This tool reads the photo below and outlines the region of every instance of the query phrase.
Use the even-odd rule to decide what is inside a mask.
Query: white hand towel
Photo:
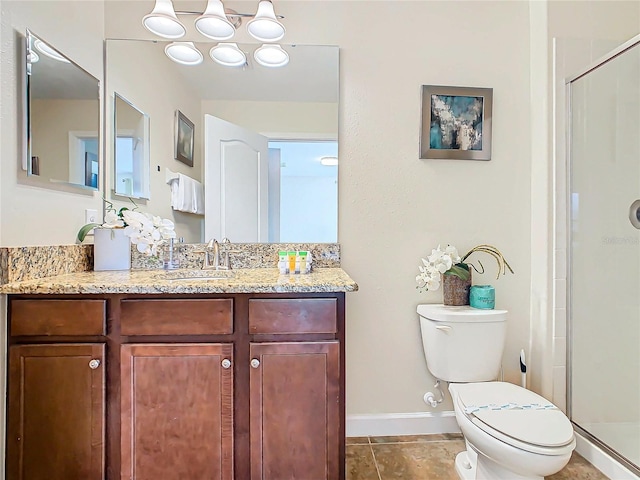
[[[195,207],[193,213],[201,215],[204,215],[205,211],[204,206],[204,189],[202,183],[194,180],[193,183],[193,196]]]
[[[174,210],[197,214],[204,215],[204,194],[202,184],[189,176],[179,173],[177,179],[172,179],[169,183],[171,187],[171,206]]]
[[[195,209],[195,204],[193,194],[194,189],[193,184],[194,180],[188,176],[178,173],[178,181],[179,185],[178,190],[178,210],[190,213],[194,213]]]

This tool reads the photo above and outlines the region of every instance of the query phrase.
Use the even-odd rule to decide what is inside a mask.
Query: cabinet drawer
[[[139,300],[122,300],[121,305],[121,335],[193,335],[216,334],[233,334],[233,299],[181,299],[151,300],[141,299]]]
[[[43,335],[51,336],[58,335],[105,335],[106,300],[97,299],[93,300],[86,300],[12,300],[11,305],[11,335],[16,336]]]
[[[249,304],[249,334],[285,334],[308,333],[335,333],[337,329],[337,298],[307,298],[305,299],[250,299]]]

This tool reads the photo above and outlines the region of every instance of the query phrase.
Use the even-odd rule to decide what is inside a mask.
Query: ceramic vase
[[[444,305],[455,306],[469,305],[469,297],[471,282],[471,271],[469,271],[469,276],[468,280],[464,280],[452,274],[442,274],[443,300]]]
[[[115,270],[127,270],[131,268],[131,242],[129,237],[124,234],[124,229],[120,228],[94,228],[94,271]]]

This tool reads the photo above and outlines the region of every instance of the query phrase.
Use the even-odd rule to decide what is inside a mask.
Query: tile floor
[[[347,438],[346,457],[346,480],[389,480],[393,479],[412,480],[458,480],[454,467],[455,455],[464,449],[464,442],[461,434],[441,434],[437,435],[385,437],[355,437]],[[604,480],[608,478],[575,452],[570,462],[561,472],[547,478],[547,480]]]

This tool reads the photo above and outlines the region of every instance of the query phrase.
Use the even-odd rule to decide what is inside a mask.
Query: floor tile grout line
[[[382,479],[378,464],[375,454],[373,450],[373,446],[374,445],[370,444],[370,448],[377,474],[378,474],[378,480],[382,480]]]

